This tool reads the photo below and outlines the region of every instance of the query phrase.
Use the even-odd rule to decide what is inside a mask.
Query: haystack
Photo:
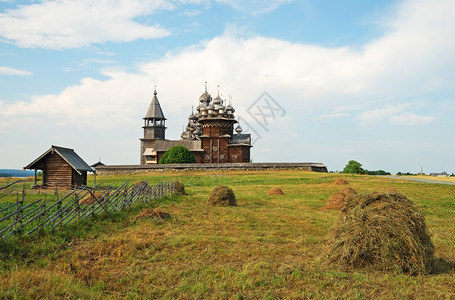
[[[167,219],[171,218],[171,215],[168,213],[163,211],[159,208],[153,209],[149,208],[145,208],[136,216],[134,221],[136,221],[141,218],[150,218],[163,219]]]
[[[274,187],[270,189],[268,193],[268,195],[285,195],[285,194],[281,189],[277,187]]]
[[[330,209],[339,210],[343,208],[344,202],[346,197],[344,193],[338,192],[336,192],[328,199],[326,204],[322,209],[327,210],[325,209]]]
[[[96,202],[100,202],[104,200],[104,199],[101,192],[90,192],[92,193],[87,193],[83,198],[79,200],[79,204],[82,205],[88,205],[92,204]]]
[[[185,189],[183,183],[182,183],[179,181],[174,181],[172,184],[173,189],[175,194],[186,195]]]
[[[148,185],[149,184],[145,181],[139,181],[135,182],[132,188],[133,190],[137,190],[140,186],[141,187],[141,191],[147,187]]]
[[[218,185],[210,192],[208,200],[209,204],[217,206],[235,206],[237,205],[235,196],[231,188],[230,188],[226,186]]]
[[[342,192],[345,196],[346,198],[350,196],[356,195],[357,194],[355,190],[353,188],[349,187],[345,187],[342,191]]]
[[[348,197],[353,196],[357,194],[355,190],[351,187],[347,187],[342,190],[342,192],[337,192],[335,193],[328,199],[326,205],[321,209],[326,209],[341,210],[343,207],[345,202]]]
[[[424,217],[416,208],[413,203],[403,195],[396,193],[373,193],[349,197],[344,206],[339,220],[331,230],[328,236],[324,257],[329,265],[336,266],[346,270],[358,268],[367,268],[382,271],[389,271],[413,274],[427,274],[431,271],[434,260],[434,247],[431,241]]]
[[[336,185],[345,185],[349,184],[347,180],[343,178],[337,178],[335,182]]]

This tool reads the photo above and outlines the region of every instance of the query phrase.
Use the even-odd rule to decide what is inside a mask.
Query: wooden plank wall
[[[48,186],[71,187],[72,183],[72,173],[73,169],[57,154],[56,153],[50,154],[45,158],[45,171],[46,173],[44,185]]]

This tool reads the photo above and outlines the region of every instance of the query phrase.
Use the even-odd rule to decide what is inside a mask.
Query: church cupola
[[[165,123],[166,119],[163,112],[157,97],[156,87],[155,86],[154,96],[146,114],[144,118],[144,139],[165,139],[165,128],[166,130]]]

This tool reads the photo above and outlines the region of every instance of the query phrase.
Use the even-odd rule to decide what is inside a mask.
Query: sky
[[[23,1],[0,0],[0,168],[21,169],[54,145],[72,148],[90,165],[100,160],[109,165],[139,163],[143,121],[155,89],[167,120],[166,139],[178,139],[207,82],[208,92],[232,103],[244,132],[252,134],[253,146],[251,154],[253,162],[317,162],[325,164],[330,171],[341,171],[349,160],[356,160],[369,170],[385,170],[391,172],[455,172],[455,0],[380,0],[376,1],[346,0],[94,0]]]

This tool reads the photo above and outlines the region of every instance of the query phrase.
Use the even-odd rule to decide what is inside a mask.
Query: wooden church
[[[183,133],[180,140],[165,140],[165,133],[166,128],[165,123],[166,119],[157,97],[157,93],[155,89],[153,98],[144,119],[144,136],[141,140],[140,159],[140,164],[154,164],[158,163],[163,154],[172,146],[182,145],[189,149],[196,157],[198,163],[246,163],[250,162],[251,135],[242,133],[242,129],[236,120],[234,114],[235,110],[230,102],[228,105],[225,100],[221,99],[219,94],[213,99],[207,91],[207,83],[204,92],[199,98],[199,102],[196,109],[196,113],[192,112],[188,118],[188,122]]]

